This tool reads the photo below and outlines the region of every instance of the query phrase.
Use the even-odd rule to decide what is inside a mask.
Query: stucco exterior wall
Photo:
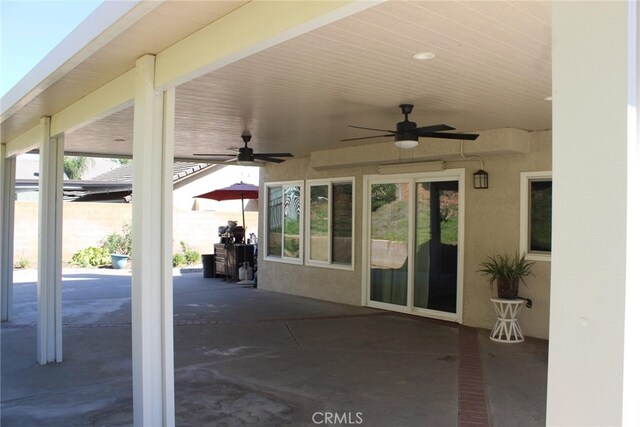
[[[318,171],[310,167],[310,158],[291,159],[279,165],[267,165],[262,169],[260,179],[261,194],[263,194],[263,183],[268,182],[355,176],[354,194],[355,224],[353,235],[355,244],[354,271],[349,271],[302,265],[298,265],[269,261],[263,261],[261,255],[258,260],[259,282],[259,287],[270,290],[353,305],[361,305],[361,275],[362,255],[361,251],[362,233],[361,223],[362,213],[362,175],[369,173],[375,173],[376,168],[358,168],[357,173],[352,169],[335,169]],[[262,197],[261,195],[260,212],[260,219],[264,218]],[[262,220],[258,230],[263,231],[263,225]],[[259,234],[262,243],[264,234]]]
[[[530,153],[521,155],[495,156],[483,158],[485,167],[489,174],[490,188],[485,190],[474,190],[471,179],[477,165],[467,166],[466,216],[465,221],[465,258],[464,279],[463,324],[491,329],[495,320],[495,313],[493,307],[489,302],[489,298],[496,295],[496,290],[491,290],[486,279],[477,272],[478,266],[489,255],[508,252],[514,253],[519,249],[520,217],[520,173],[530,171],[551,171],[551,131],[530,133]],[[535,277],[526,278],[527,286],[520,286],[520,296],[533,299],[533,305],[531,309],[524,308],[518,318],[525,335],[548,339],[549,319],[549,304],[550,262],[538,261],[534,268]]]
[[[483,155],[484,167],[489,173],[490,187],[485,190],[473,190],[473,174],[479,167],[478,162],[464,162],[447,160],[447,169],[466,168],[466,199],[463,302],[462,324],[490,329],[495,321],[495,314],[489,298],[495,295],[495,289],[491,290],[485,278],[477,273],[478,265],[489,255],[508,252],[513,253],[519,249],[520,215],[520,173],[527,171],[551,171],[551,131],[529,133],[529,154]],[[362,297],[362,222],[363,215],[362,196],[363,175],[378,173],[376,166],[368,166],[317,170],[311,167],[310,157],[290,160],[282,164],[265,166],[262,170],[260,180],[261,190],[266,182],[355,176],[355,213],[354,236],[355,247],[354,272],[319,267],[281,263],[259,259],[259,287],[265,289],[360,306]],[[526,287],[521,286],[520,296],[533,299],[533,308],[524,309],[519,318],[526,336],[548,338],[550,262],[538,261],[534,267],[535,277],[528,278]],[[260,224],[260,238],[264,238],[263,225]],[[368,150],[368,146],[360,146],[364,153]],[[263,207],[261,202],[260,208],[261,216]]]

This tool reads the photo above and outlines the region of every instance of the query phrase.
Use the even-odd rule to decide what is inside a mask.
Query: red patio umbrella
[[[202,198],[211,199],[219,201],[240,199],[242,204],[242,210],[243,230],[245,226],[244,199],[258,199],[259,195],[259,187],[251,184],[240,182],[227,187],[214,190],[194,197],[195,198]]]

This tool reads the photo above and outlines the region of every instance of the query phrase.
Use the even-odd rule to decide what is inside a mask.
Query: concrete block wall
[[[109,233],[121,231],[123,223],[131,223],[131,204],[82,203],[63,203],[63,262],[68,263],[76,251],[92,246],[100,246],[102,241]],[[242,212],[190,211],[174,209],[174,252],[180,251],[180,242],[184,241],[188,246],[202,253],[212,253],[214,243],[219,240],[217,232],[218,225],[226,225],[228,220],[234,220],[242,224]],[[38,203],[30,201],[16,201],[14,259],[16,264],[22,259],[26,259],[31,267],[37,267],[38,235]],[[245,219],[248,232],[257,233],[258,212],[245,212]]]

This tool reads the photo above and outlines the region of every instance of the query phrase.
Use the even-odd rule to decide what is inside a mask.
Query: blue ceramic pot
[[[122,269],[126,268],[127,263],[128,259],[128,255],[115,254],[111,254],[112,264],[112,268],[115,269]]]

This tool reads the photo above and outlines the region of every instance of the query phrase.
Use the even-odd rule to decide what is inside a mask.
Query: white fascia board
[[[162,90],[179,85],[297,36],[331,23],[381,3],[383,0],[349,0],[347,1],[309,1],[291,2],[253,1],[237,9],[196,32],[158,54],[156,60],[155,90]]]
[[[50,133],[52,137],[64,132],[72,131],[73,129],[78,127],[100,119],[116,112],[131,105],[133,100],[135,79],[135,70],[134,68],[94,91],[52,116]]]
[[[6,146],[5,158],[9,158],[23,154],[39,146],[42,139],[42,125],[40,122],[39,124],[7,143]]]
[[[151,1],[131,0],[129,1],[105,1],[81,23],[24,77],[8,92],[0,99],[0,122],[5,120],[51,86],[70,71],[134,24],[141,18],[160,5],[163,1]]]

